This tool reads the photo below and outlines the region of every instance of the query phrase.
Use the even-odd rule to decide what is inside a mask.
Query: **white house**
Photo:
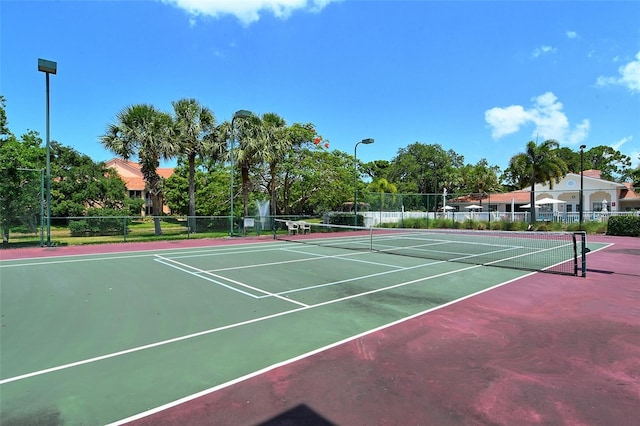
[[[481,199],[478,194],[461,196],[446,200],[447,210],[440,208],[437,212],[413,211],[389,211],[379,212],[366,210],[361,212],[365,219],[365,226],[376,226],[381,223],[392,223],[411,218],[429,218],[444,217],[459,221],[470,219],[485,221],[503,220],[508,221],[527,221],[530,213],[530,188],[504,193],[484,194]],[[587,221],[602,220],[613,214],[640,214],[640,192],[634,192],[631,182],[619,183],[601,179],[601,172],[597,170],[585,170],[583,174],[582,185],[584,201],[583,220]],[[581,175],[576,173],[569,173],[550,189],[549,185],[539,184],[535,185],[536,215],[538,220],[549,221],[578,222],[580,214],[580,199]],[[545,203],[540,203],[542,199],[547,199]]]
[[[585,170],[583,174],[582,185],[584,201],[584,207],[583,212],[598,213],[632,212],[640,210],[640,193],[634,192],[631,183],[619,183],[605,180],[600,177],[601,173],[597,170]],[[537,203],[543,199],[549,199],[549,203],[539,204],[535,207],[541,215],[547,215],[562,216],[572,218],[580,212],[580,199],[581,177],[578,173],[569,173],[553,186],[552,190],[548,184],[535,184],[535,198]],[[483,212],[506,213],[528,211],[530,200],[530,189],[525,189],[506,193],[488,194],[480,200],[469,197],[459,197],[446,203],[451,206],[455,206],[458,211],[464,211],[466,206],[479,203],[483,204]]]

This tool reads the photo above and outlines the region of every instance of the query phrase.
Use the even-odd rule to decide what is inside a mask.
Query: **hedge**
[[[607,230],[607,235],[618,236],[632,236],[636,237],[640,236],[640,216],[613,216],[608,219]]]

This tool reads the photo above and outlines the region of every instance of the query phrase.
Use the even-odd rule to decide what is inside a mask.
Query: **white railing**
[[[455,211],[449,212],[381,212],[369,211],[367,212],[359,212],[364,218],[364,224],[368,227],[377,226],[383,223],[397,223],[407,219],[414,219],[427,218],[431,220],[436,218],[443,219],[450,219],[460,223],[468,220],[485,221],[529,222],[529,212],[500,212],[496,211],[490,212],[459,212]],[[571,223],[579,223],[579,212],[565,213],[567,212],[536,212],[536,221]],[[583,216],[583,222],[603,221],[607,221],[610,216],[620,216],[637,215],[639,212],[608,212],[584,211]]]

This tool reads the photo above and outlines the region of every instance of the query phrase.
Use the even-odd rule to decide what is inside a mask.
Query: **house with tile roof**
[[[147,215],[151,214],[151,200],[146,187],[146,183],[143,177],[140,164],[119,158],[113,158],[105,163],[108,168],[115,169],[119,176],[123,179],[130,198],[141,198],[145,200],[145,204],[140,215]],[[169,178],[174,172],[174,168],[158,168],[157,173],[164,179]],[[166,215],[170,213],[170,209],[165,205],[163,200],[163,211]]]
[[[584,212],[597,213],[605,212],[609,213],[630,212],[640,211],[640,193],[634,191],[631,183],[619,183],[602,179],[600,170],[585,170],[582,177],[582,184],[584,200]],[[535,197],[537,201],[544,199],[556,200],[548,203],[537,205],[540,213],[557,217],[571,218],[580,213],[580,198],[581,176],[576,173],[569,173],[553,186],[552,190],[548,184],[535,184]],[[530,210],[530,188],[506,193],[486,194],[480,201],[477,197],[467,196],[459,197],[447,201],[448,206],[453,206],[456,210],[463,211],[468,206],[480,203],[484,206],[482,210],[500,213],[523,212]]]

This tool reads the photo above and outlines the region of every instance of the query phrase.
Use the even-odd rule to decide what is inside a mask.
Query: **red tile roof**
[[[135,162],[118,158],[114,158],[106,162],[106,166],[114,168],[118,171],[118,173],[125,183],[127,190],[145,190],[146,183],[142,175],[140,164]],[[173,175],[175,169],[171,168],[158,168],[156,170],[159,176],[166,179]]]
[[[631,182],[626,182],[625,184],[624,182],[625,188],[626,189],[622,189],[620,193],[620,199],[621,201],[634,200],[640,199],[640,193],[635,192]]]
[[[592,178],[601,179],[601,172],[600,170],[590,169],[588,170],[584,170],[583,172],[583,176],[586,177]]]
[[[487,194],[482,200],[483,203],[488,203],[489,201],[492,203],[511,203],[512,198],[516,204],[527,203],[530,201],[530,191],[526,190],[519,190],[506,193],[497,193]],[[476,197],[469,195],[465,196],[462,196],[448,201],[448,203],[478,203],[480,200]]]

